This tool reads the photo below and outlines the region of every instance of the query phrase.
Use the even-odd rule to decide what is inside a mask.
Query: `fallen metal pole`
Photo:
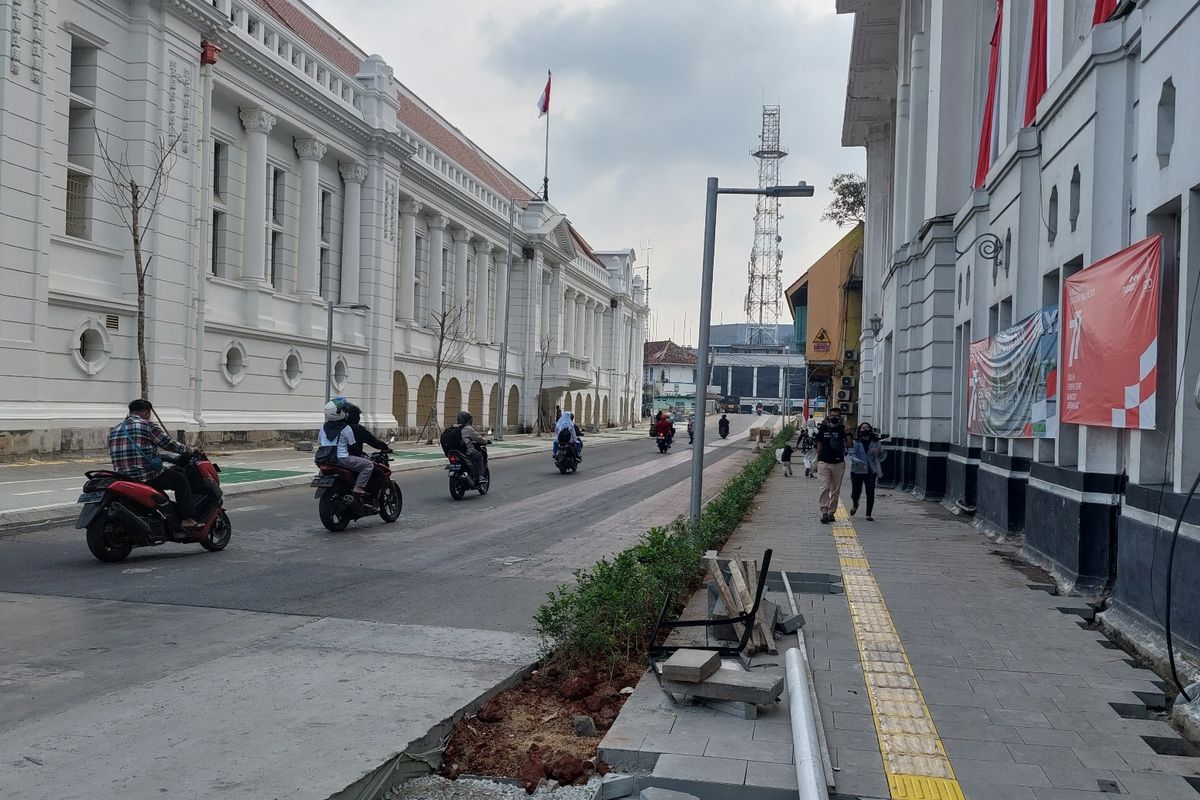
[[[785,652],[786,676],[788,689],[795,769],[800,800],[829,800],[817,729],[816,710],[811,701],[808,688],[809,682],[809,665],[803,635],[798,638],[799,646]]]

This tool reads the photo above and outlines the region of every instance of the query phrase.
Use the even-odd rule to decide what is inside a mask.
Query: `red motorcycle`
[[[362,497],[352,494],[357,473],[336,465],[318,464],[320,474],[314,477],[310,485],[316,489],[315,497],[320,499],[319,516],[324,526],[335,533],[345,530],[352,521],[377,514],[387,523],[395,522],[401,515],[403,499],[401,491],[397,483],[392,480],[388,451],[381,451],[368,457],[375,465]]]
[[[219,468],[198,450],[182,456],[162,455],[163,460],[182,469],[192,488],[194,500],[194,518],[203,525],[197,532],[183,528],[176,504],[165,492],[110,470],[85,472],[86,481],[78,502],[84,504],[75,527],[86,530],[86,539],[90,552],[101,561],[111,563],[123,561],[135,547],[156,546],[169,542],[185,544],[198,543],[208,551],[222,551],[230,541],[232,530],[230,521],[223,507],[223,493],[220,487]]]

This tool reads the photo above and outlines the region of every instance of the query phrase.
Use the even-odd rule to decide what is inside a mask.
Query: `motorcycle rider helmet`
[[[347,402],[342,398],[338,397],[332,399],[324,405],[324,417],[327,422],[339,422],[345,420],[348,415],[346,408]]]
[[[459,426],[471,425],[473,422],[473,417],[468,411],[460,411],[457,416],[456,421]]]

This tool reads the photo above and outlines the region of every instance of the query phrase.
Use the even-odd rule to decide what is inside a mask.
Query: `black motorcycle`
[[[572,473],[577,470],[579,462],[577,451],[571,439],[570,431],[561,430],[557,439],[557,449],[554,459],[556,465],[561,474]]]
[[[490,468],[488,464],[488,455],[486,447],[476,446],[482,455],[483,465],[483,477],[475,476],[472,459],[463,450],[452,450],[446,453],[448,461],[446,468],[448,475],[449,489],[451,497],[456,500],[461,500],[468,490],[476,490],[481,495],[486,495],[490,488]]]
[[[401,515],[403,500],[400,488],[392,479],[388,451],[380,451],[368,457],[375,465],[362,497],[354,496],[353,491],[357,475],[349,469],[335,465],[323,464],[318,465],[320,472],[309,485],[317,490],[314,496],[320,499],[318,511],[323,524],[329,531],[338,532],[345,530],[351,521],[378,514],[385,523],[395,522]]]
[[[729,435],[730,427],[728,420],[723,419],[718,422],[718,431],[721,439],[725,439]]]
[[[673,441],[673,437],[674,436],[660,433],[656,435],[656,443],[660,453],[667,453]]]

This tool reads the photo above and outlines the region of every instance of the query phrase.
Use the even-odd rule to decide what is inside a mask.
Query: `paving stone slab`
[[[798,788],[794,766],[789,764],[756,762],[751,760],[747,766],[745,785],[749,787],[761,787],[788,790],[795,792]]]
[[[696,683],[707,679],[720,668],[721,658],[717,653],[691,649],[681,649],[672,654],[661,666],[661,673],[664,679],[681,682]]]
[[[707,679],[697,683],[688,683],[664,679],[662,685],[668,691],[683,695],[709,698],[719,700],[747,702],[759,705],[767,705],[775,702],[783,691],[784,677],[782,672],[771,674],[760,672],[746,672],[721,669]]]
[[[748,763],[744,760],[726,759],[697,756],[667,754],[660,757],[652,773],[653,777],[669,778],[712,783],[743,785],[745,780]]]

